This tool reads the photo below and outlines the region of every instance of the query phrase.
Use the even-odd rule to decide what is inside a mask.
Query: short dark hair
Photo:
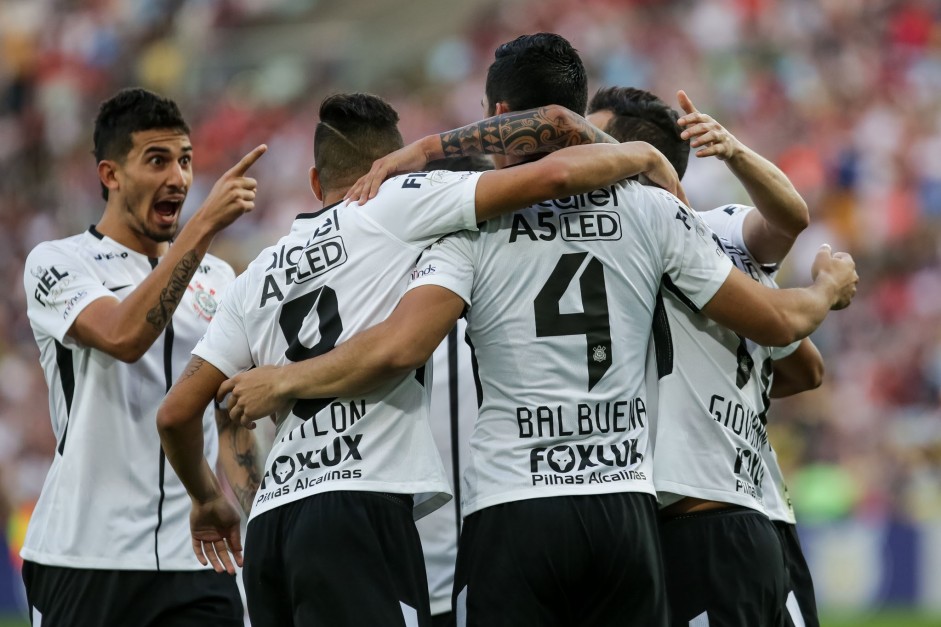
[[[95,122],[93,139],[94,143],[93,153],[97,162],[107,159],[123,162],[133,146],[132,133],[155,129],[167,129],[189,134],[190,130],[175,102],[148,90],[139,87],[123,89],[109,99],[101,103]],[[108,189],[102,184],[103,199],[108,200]]]
[[[667,157],[681,179],[686,171],[690,149],[689,142],[681,138],[682,129],[677,123],[679,116],[678,112],[652,93],[645,90],[627,87],[608,87],[599,89],[592,98],[588,106],[589,114],[604,110],[612,111],[613,116],[603,130],[619,141],[644,141],[651,144]]]
[[[319,173],[321,184],[325,189],[336,190],[353,183],[370,169],[374,161],[402,147],[403,141],[397,126],[399,119],[397,112],[380,97],[365,93],[340,93],[329,96],[322,102],[319,113],[320,120],[316,128],[314,142],[315,164]]]
[[[538,33],[521,36],[514,40],[503,44],[496,49],[494,62],[489,66],[486,84],[486,95],[491,114],[497,102],[506,102],[512,112],[555,104],[563,106],[579,114],[584,114],[588,99],[587,72],[577,52],[565,38],[553,33]]]

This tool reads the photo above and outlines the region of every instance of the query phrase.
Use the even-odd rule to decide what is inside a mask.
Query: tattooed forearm
[[[231,484],[234,492],[239,502],[246,514],[250,512],[253,502],[261,481],[260,470],[257,460],[257,453],[253,434],[249,432],[250,440],[244,450],[236,450],[236,460],[239,467],[243,469],[243,473],[238,477],[242,480]]]
[[[616,143],[616,141],[589,123],[585,118],[559,106],[552,106],[524,111],[507,113],[440,134],[443,153],[447,157],[493,154],[513,156],[524,156],[536,153],[549,153],[568,146],[595,143]]]
[[[228,482],[245,513],[249,513],[256,494],[261,482],[261,469],[259,461],[257,443],[255,433],[230,420],[227,412],[218,409],[215,413],[220,436],[220,461]]]
[[[200,258],[195,251],[188,251],[174,269],[166,287],[161,291],[158,304],[147,313],[146,320],[158,331],[162,331],[168,324],[175,310],[185,293],[190,281],[199,265]]]

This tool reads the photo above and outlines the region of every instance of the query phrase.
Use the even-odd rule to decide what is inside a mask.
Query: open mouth
[[[165,199],[156,202],[153,206],[154,210],[157,215],[160,222],[166,224],[172,224],[176,219],[182,206],[182,200]]]

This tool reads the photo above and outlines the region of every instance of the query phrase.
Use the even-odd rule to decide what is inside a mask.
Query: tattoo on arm
[[[185,371],[181,376],[181,380],[187,379],[195,375],[201,368],[205,364],[205,360],[197,356],[193,356],[187,366]]]
[[[244,469],[243,481],[232,485],[233,490],[243,510],[247,515],[250,511],[261,480],[260,471],[257,460],[257,452],[254,438],[252,434],[243,428],[242,430],[248,434],[248,438],[243,438],[243,450],[236,449],[236,459],[239,467]],[[239,437],[233,434],[233,438]]]
[[[251,509],[254,499],[261,482],[261,469],[259,464],[257,443],[253,432],[230,420],[227,412],[217,409],[215,413],[216,421],[220,437],[220,446],[227,446],[231,451],[236,467],[227,466],[226,477],[232,490],[244,512],[248,514]]]
[[[582,117],[570,112],[559,111],[558,107],[552,108],[542,107],[537,109],[503,114],[447,132],[439,134],[445,157],[453,157],[489,154],[516,156],[525,156],[537,153],[549,153],[568,146],[596,143],[617,143]]]
[[[147,313],[146,319],[157,331],[161,331],[166,327],[179,303],[185,293],[190,281],[199,265],[199,258],[195,251],[188,251],[174,269],[166,287],[161,291],[158,304]]]

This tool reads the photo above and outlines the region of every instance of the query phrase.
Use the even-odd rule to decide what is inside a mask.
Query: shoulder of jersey
[[[235,272],[230,263],[214,255],[207,253],[203,259],[201,265],[208,266],[212,270],[227,275],[231,278],[235,278]]]
[[[30,256],[47,252],[59,252],[74,255],[91,248],[90,244],[96,243],[100,241],[93,237],[89,240],[84,237],[88,234],[84,232],[64,238],[53,240],[46,240],[35,245],[30,252]]]

